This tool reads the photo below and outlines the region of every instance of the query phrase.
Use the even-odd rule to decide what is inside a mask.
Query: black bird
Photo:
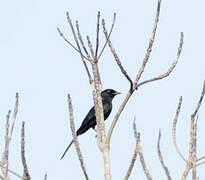
[[[110,114],[112,110],[112,101],[115,96],[116,95],[121,93],[111,89],[105,89],[101,94],[102,98],[102,102],[104,115],[104,120],[106,120]],[[88,129],[93,128],[95,130],[96,123],[96,119],[94,106],[93,106],[88,113],[82,123],[80,127],[77,131],[76,133],[77,135],[78,136],[86,132]],[[65,155],[68,150],[73,143],[74,141],[73,139],[66,149],[61,158],[62,159]]]

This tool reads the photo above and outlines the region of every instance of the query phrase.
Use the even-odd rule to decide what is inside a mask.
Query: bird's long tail
[[[66,154],[68,150],[71,146],[73,144],[74,140],[72,140],[66,149],[61,158],[61,161],[65,155]]]

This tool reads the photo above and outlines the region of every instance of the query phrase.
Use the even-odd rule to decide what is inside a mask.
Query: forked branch
[[[168,71],[163,74],[158,76],[142,82],[138,84],[137,83],[136,89],[137,89],[141,86],[147,83],[163,79],[164,78],[165,78],[170,75],[171,72],[173,71],[177,64],[180,56],[181,54],[182,49],[183,45],[183,41],[184,37],[183,32],[181,32],[181,36],[179,45],[177,54],[176,58],[171,66],[168,70]]]
[[[114,128],[118,120],[120,115],[128,101],[132,94],[135,90],[138,82],[141,77],[141,76],[144,71],[146,65],[148,61],[150,54],[152,50],[152,47],[154,42],[156,31],[159,20],[160,8],[161,4],[161,0],[158,0],[157,11],[156,15],[153,29],[152,34],[150,39],[149,44],[147,51],[147,52],[143,61],[143,63],[140,69],[139,70],[138,75],[137,73],[136,78],[134,82],[134,84],[131,79],[128,75],[125,70],[122,66],[116,53],[112,47],[112,44],[110,43],[109,42],[112,42],[108,38],[106,34],[105,28],[104,32],[107,39],[111,50],[114,56],[117,63],[125,77],[127,78],[131,85],[131,87],[127,94],[127,95],[119,108],[118,112],[117,112],[111,125],[109,129],[108,136],[107,135],[108,139],[107,137],[108,144],[110,144],[111,135],[112,135]]]
[[[68,12],[66,13],[68,22],[72,31],[73,35],[75,41],[81,57],[81,59],[83,63],[87,73],[90,83],[91,84],[93,80],[92,80],[89,70],[85,61],[84,58],[80,45],[78,41],[78,39],[72,23],[72,21],[70,17]]]
[[[135,120],[134,118],[133,127],[134,135],[136,139],[136,145],[134,153],[130,164],[126,174],[124,180],[128,180],[129,177],[133,169],[137,156],[137,155],[139,152],[139,145],[140,133],[137,133],[135,121]]]
[[[189,156],[187,161],[186,162],[186,167],[183,174],[182,179],[183,180],[185,180],[187,177],[190,170],[192,169],[192,179],[195,180],[197,179],[196,169],[199,164],[199,162],[197,165],[196,151],[197,153],[197,137],[196,139],[197,133],[197,123],[196,116],[198,112],[205,94],[205,83],[204,81],[203,88],[199,101],[198,101],[196,109],[195,109],[193,114],[191,116],[191,122],[190,135],[189,152]]]
[[[150,56],[152,49],[155,38],[157,28],[159,20],[160,11],[161,5],[161,0],[158,0],[157,11],[155,18],[154,26],[153,29],[152,34],[150,39],[149,44],[147,51],[147,52],[143,61],[143,64],[142,64],[140,69],[139,70],[137,75],[136,76],[136,80],[135,78],[134,84],[134,88],[136,88],[135,86],[136,86],[141,77],[142,73],[143,73],[145,68]]]

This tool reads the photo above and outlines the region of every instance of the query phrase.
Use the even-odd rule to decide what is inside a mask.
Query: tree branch
[[[5,148],[2,159],[2,171],[4,175],[4,178],[7,180],[7,179],[9,180],[8,175],[8,162],[9,146],[10,139],[9,132],[10,125],[9,123],[10,115],[11,111],[9,110],[7,115],[6,118],[6,128],[5,143]]]
[[[9,144],[11,140],[12,135],[15,123],[18,111],[19,97],[17,92],[16,94],[16,100],[14,110],[13,117],[11,125],[11,126],[10,128],[9,118],[10,120],[10,115],[11,111],[9,110],[7,117],[6,125],[6,129],[5,144],[5,150],[3,154],[2,160],[3,166],[0,167],[2,167],[2,171],[4,175],[5,180],[9,180],[8,173],[8,168],[9,160],[8,162],[9,148]]]
[[[99,42],[99,30],[100,24],[99,26],[100,18],[100,11],[98,11],[97,22],[97,28],[96,32],[97,30],[96,41],[96,46],[95,55],[94,59],[97,60],[99,59],[97,58],[98,54]]]
[[[199,164],[200,163],[196,164],[197,160],[196,155],[196,134],[197,128],[195,119],[196,115],[198,112],[200,107],[205,94],[205,82],[204,80],[203,89],[200,98],[197,104],[197,106],[194,112],[191,116],[191,124],[190,135],[189,152],[189,156],[186,167],[185,171],[184,171],[182,179],[185,180],[191,168],[192,168],[192,179],[195,180],[197,179],[196,170],[196,168]]]
[[[108,37],[109,40],[110,38],[110,37],[112,33],[115,23],[116,19],[116,13],[114,13],[113,21]],[[107,38],[106,41],[98,57],[98,61],[99,60],[104,51],[105,48],[108,42]]]
[[[120,69],[123,74],[127,79],[130,83],[131,88],[130,86],[131,90],[133,86],[133,83],[130,77],[127,72],[122,65],[122,64],[114,48],[113,47],[113,46],[110,39],[109,38],[105,25],[105,21],[103,18],[102,22],[103,30],[107,41],[111,51]]]
[[[25,156],[25,129],[24,131],[25,122],[22,122],[22,126],[21,139],[21,154],[22,162],[24,170],[24,174],[23,176],[25,180],[31,180],[31,179],[28,169]]]
[[[86,55],[88,60],[91,62],[92,60],[86,48],[83,40],[81,35],[78,21],[76,21],[76,26],[78,37],[78,38],[80,41],[82,47]]]
[[[44,180],[47,180],[47,173],[45,173]]]
[[[81,167],[85,176],[86,180],[89,180],[86,170],[82,155],[81,150],[80,152],[80,147],[77,139],[77,135],[75,129],[74,119],[73,112],[72,101],[69,93],[68,95],[68,103],[69,107],[70,121],[72,133],[74,141],[74,142],[76,149],[81,165]]]
[[[172,133],[173,142],[177,152],[184,161],[187,162],[187,161],[180,151],[176,142],[176,127],[178,120],[178,118],[180,111],[182,103],[182,95],[179,100],[179,102],[175,117],[173,122]]]
[[[159,159],[162,166],[165,171],[166,177],[167,175],[168,180],[172,180],[171,175],[170,177],[170,173],[167,167],[164,162],[163,157],[161,153],[160,146],[161,132],[161,130],[159,130],[158,145],[157,146]]]
[[[66,42],[75,50],[79,53],[81,52],[69,41],[67,39],[64,35],[57,26],[57,30],[59,34],[64,40]],[[83,55],[84,58],[88,60],[86,56]]]
[[[155,18],[154,29],[153,27],[152,35],[150,40],[149,45],[146,56],[145,57],[142,65],[136,77],[134,84],[133,85],[131,78],[129,81],[131,84],[132,82],[131,87],[133,86],[133,88],[131,88],[127,94],[127,95],[121,105],[116,115],[115,116],[113,121],[110,127],[108,132],[107,139],[108,144],[110,144],[111,135],[112,135],[114,128],[118,120],[120,115],[128,101],[134,91],[141,76],[143,72],[149,58],[150,52],[151,54],[152,46],[153,44],[156,31],[158,22],[159,20],[159,16],[160,10],[161,0],[158,0],[157,13]],[[126,73],[123,71],[126,78],[130,77],[125,75]],[[123,70],[122,68],[121,71]],[[109,44],[109,41],[108,42]]]
[[[148,180],[152,180],[152,178],[146,165],[143,154],[142,149],[140,143],[140,135],[138,138],[139,144],[139,148],[138,146],[139,150],[140,161],[143,168],[143,170]]]
[[[73,34],[74,38],[75,41],[79,51],[81,58],[82,61],[86,70],[87,74],[89,78],[90,84],[93,82],[91,81],[93,81],[89,72],[89,70],[85,61],[80,47],[77,36],[76,35],[75,31],[72,24],[71,17],[70,19],[69,14],[67,11],[66,16],[67,14],[67,19]]]
[[[168,70],[168,71],[163,74],[158,76],[142,82],[138,84],[137,84],[136,88],[137,90],[140,86],[145,84],[151,82],[163,79],[170,75],[170,74],[174,69],[177,64],[182,50],[184,36],[182,31],[180,41],[177,54],[176,58],[173,63],[172,65]]]
[[[140,69],[139,70],[139,71],[134,82],[134,87],[136,86],[138,82],[141,77],[141,76],[144,71],[146,65],[149,59],[152,49],[153,44],[155,39],[155,36],[159,20],[160,10],[161,4],[161,0],[158,0],[157,11],[157,15],[156,13],[154,25],[152,33],[149,44],[147,51],[147,52],[143,61],[143,63]]]
[[[136,139],[136,145],[134,153],[130,164],[125,177],[124,176],[124,180],[128,180],[129,177],[131,173],[134,166],[134,164],[136,160],[137,155],[139,152],[139,147],[138,149],[139,145],[139,141],[138,141],[140,137],[140,133],[137,133],[135,121],[135,118],[134,121],[133,125],[134,135]]]

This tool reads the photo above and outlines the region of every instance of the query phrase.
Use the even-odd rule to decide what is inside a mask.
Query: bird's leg
[[[95,125],[94,127],[91,128],[96,132],[95,138],[97,138],[97,130],[95,129]]]

